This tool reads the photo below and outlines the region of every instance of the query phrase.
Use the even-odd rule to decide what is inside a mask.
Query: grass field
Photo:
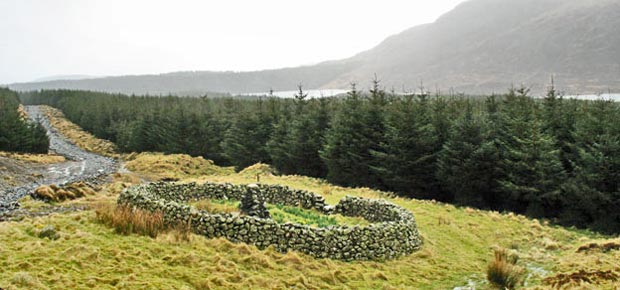
[[[610,270],[619,272],[620,250],[604,251],[576,252],[578,248],[591,242],[603,243],[614,239],[583,231],[558,227],[512,214],[482,211],[433,202],[388,197],[383,193],[367,189],[350,189],[330,185],[321,180],[297,176],[263,176],[260,181],[271,184],[283,184],[320,193],[332,204],[348,194],[373,198],[385,198],[410,210],[415,214],[424,242],[422,249],[412,255],[389,261],[344,262],[326,259],[316,259],[293,251],[283,255],[271,249],[261,250],[249,245],[232,243],[224,239],[207,239],[192,234],[190,242],[177,241],[171,234],[163,234],[154,239],[146,236],[116,234],[114,230],[96,221],[93,210],[25,219],[19,222],[0,223],[0,266],[3,270],[0,274],[0,287],[32,289],[57,288],[133,288],[208,289],[248,288],[283,289],[294,287],[302,289],[447,289],[472,283],[485,288],[485,267],[493,259],[493,248],[506,248],[520,256],[520,264],[528,270],[527,286],[541,285],[543,276],[575,272],[579,270]],[[118,193],[122,188],[140,180],[134,177],[117,175],[114,183],[105,186],[97,195],[69,202],[92,206],[103,203],[114,203]],[[253,177],[241,174],[193,177],[183,181],[249,183],[255,181]],[[55,226],[60,236],[58,240],[40,239],[37,233],[47,225]],[[314,218],[271,205],[272,211],[290,214],[286,219],[312,222]],[[618,286],[609,281],[600,281],[604,284],[591,286],[611,289]],[[26,206],[36,209],[40,201],[29,201]],[[225,207],[233,211],[236,203]],[[339,223],[351,222],[335,218]]]

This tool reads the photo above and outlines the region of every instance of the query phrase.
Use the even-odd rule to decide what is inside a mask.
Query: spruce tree
[[[570,102],[566,102],[561,94],[558,93],[555,87],[553,78],[551,84],[543,101],[542,124],[544,132],[552,136],[556,142],[555,147],[559,149],[560,159],[564,169],[568,173],[572,173],[572,165],[570,160],[573,158],[573,150],[572,145],[574,142],[573,134],[575,125],[576,105],[574,101]]]
[[[417,198],[431,198],[444,200],[448,198],[441,195],[438,181],[435,175],[436,170],[437,140],[430,113],[431,109],[426,95],[420,95],[418,101],[414,100],[415,96],[408,95],[394,103],[387,117],[386,128],[386,137],[381,154],[375,154],[381,163],[380,171],[385,184],[390,189]]]
[[[353,84],[345,99],[341,105],[335,116],[331,126],[327,131],[323,148],[320,153],[320,156],[324,161],[327,168],[327,179],[333,183],[346,186],[355,186],[368,185],[374,174],[369,166],[370,155],[367,137],[364,133],[365,129],[364,126],[363,101],[361,96]]]
[[[549,209],[558,207],[561,193],[560,186],[566,175],[559,158],[559,150],[555,148],[556,141],[542,130],[542,126],[534,101],[527,96],[527,90],[522,88],[515,92],[510,92],[505,103],[506,114],[504,115],[506,124],[504,135],[507,139],[502,140],[503,160],[506,178],[499,182],[512,208],[517,211],[539,217],[554,215]]]
[[[590,226],[595,229],[607,232],[620,232],[620,215],[617,210],[620,206],[620,124],[618,120],[620,113],[616,104],[609,101],[596,101],[590,104],[588,112],[578,122],[574,133],[576,154],[572,162],[575,167],[573,176],[565,185],[566,196],[562,199],[564,211],[561,218],[566,222],[583,226]]]
[[[18,113],[19,103],[19,99],[17,93],[5,88],[0,88],[0,150],[27,153],[48,153],[49,140],[46,135],[46,131],[39,122],[30,122]]]
[[[481,122],[473,117],[472,105],[467,103],[465,110],[465,114],[455,122],[448,135],[447,140],[438,156],[437,167],[437,177],[446,191],[450,193],[450,199],[459,204],[481,207],[487,206],[485,197],[489,195],[493,181],[489,179],[487,165],[484,161],[484,152],[481,147],[484,141],[481,129]]]
[[[289,152],[290,162],[295,165],[294,172],[297,174],[315,177],[323,177],[326,173],[326,169],[324,164],[320,157],[319,152],[323,145],[323,141],[324,133],[328,125],[328,114],[325,99],[320,101],[313,100],[312,102],[305,101],[297,105],[304,107],[297,109],[298,112],[294,118],[288,138]]]
[[[290,121],[286,118],[281,118],[274,126],[269,141],[267,142],[266,149],[269,154],[272,161],[272,165],[277,169],[279,173],[287,175],[295,173],[296,167],[291,160],[289,143],[288,145],[290,130]]]
[[[265,136],[265,131],[264,126],[272,124],[261,124],[261,119],[259,115],[249,114],[242,112],[226,132],[221,145],[225,155],[235,167],[237,171],[259,162],[265,162],[269,161],[268,155],[265,148],[267,136]]]

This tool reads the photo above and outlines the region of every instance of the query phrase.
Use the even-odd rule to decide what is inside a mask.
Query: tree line
[[[0,88],[0,150],[5,151],[25,153],[48,153],[49,141],[46,135],[46,130],[38,123],[30,122],[18,112],[19,102],[18,94],[5,88]]]
[[[487,209],[512,211],[540,218],[548,218],[563,224],[586,227],[605,232],[620,232],[620,152],[620,105],[610,101],[587,101],[562,98],[552,87],[545,98],[531,98],[525,88],[511,89],[505,94],[479,98],[449,97],[423,93],[402,95],[386,92],[376,80],[369,92],[362,92],[353,87],[345,97],[309,99],[302,89],[291,100],[266,96],[251,99],[124,96],[95,92],[52,90],[21,94],[22,100],[30,104],[47,104],[60,108],[69,119],[99,137],[113,141],[124,152],[157,151],[168,153],[185,153],[211,159],[221,165],[234,165],[238,170],[258,162],[271,163],[281,174],[295,174],[324,178],[333,183],[346,186],[365,186],[394,192],[402,196],[436,200]]]

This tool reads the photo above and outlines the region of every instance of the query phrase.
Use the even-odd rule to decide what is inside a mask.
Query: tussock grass
[[[116,206],[109,204],[102,204],[95,206],[96,219],[100,222],[115,229],[117,233],[125,235],[133,234],[137,234],[149,236],[155,238],[161,233],[170,229],[165,225],[163,213],[159,212],[154,213],[138,209],[134,209],[128,206]]]
[[[546,278],[544,280],[545,284],[549,285],[555,288],[559,289],[566,286],[576,288],[585,284],[593,284],[597,285],[604,281],[608,281],[615,282],[620,279],[620,275],[611,270],[605,271],[593,271],[589,272],[584,270],[580,270],[580,271],[568,274],[559,274],[555,276]]]
[[[91,134],[83,130],[77,125],[66,119],[61,111],[55,108],[48,106],[41,106],[41,111],[49,120],[51,125],[67,138],[79,147],[85,150],[110,157],[117,158],[120,156],[116,153],[116,147],[112,142],[97,138]]]
[[[596,250],[604,252],[608,252],[614,250],[620,250],[620,242],[615,242],[611,241],[613,242],[597,243],[589,243],[585,245],[581,246],[577,249],[577,252],[585,252],[596,251]]]
[[[510,255],[506,249],[496,249],[494,252],[494,260],[490,262],[487,268],[487,279],[491,284],[499,289],[514,289],[519,286],[520,286],[523,281],[525,273],[525,269],[517,265],[518,260],[518,256],[514,255]]]
[[[44,289],[43,285],[41,285],[40,281],[34,276],[27,272],[17,272],[12,278],[10,283],[18,287],[22,287],[25,289]]]
[[[50,164],[59,163],[67,160],[62,156],[53,154],[39,154],[23,153],[19,153],[0,151],[0,157],[4,157],[13,159],[32,163],[45,164]]]
[[[160,212],[151,212],[122,205],[116,205],[111,203],[99,202],[94,205],[96,220],[101,223],[114,229],[116,233],[124,235],[138,234],[155,238],[163,234],[168,234],[171,239],[167,239],[176,242],[189,242],[191,239],[191,227],[190,223],[179,223],[172,225],[164,223],[164,214]]]
[[[87,196],[95,195],[96,189],[87,184],[83,182],[75,182],[62,187],[59,187],[55,185],[46,185],[38,187],[34,192],[33,195],[38,198],[48,201],[61,202],[61,201],[70,200]]]

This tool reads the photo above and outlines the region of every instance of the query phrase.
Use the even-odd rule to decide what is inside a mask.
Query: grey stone
[[[45,226],[38,234],[39,238],[47,238],[51,240],[55,240],[59,238],[60,237],[56,230],[55,230],[54,226],[48,225],[49,226]]]

